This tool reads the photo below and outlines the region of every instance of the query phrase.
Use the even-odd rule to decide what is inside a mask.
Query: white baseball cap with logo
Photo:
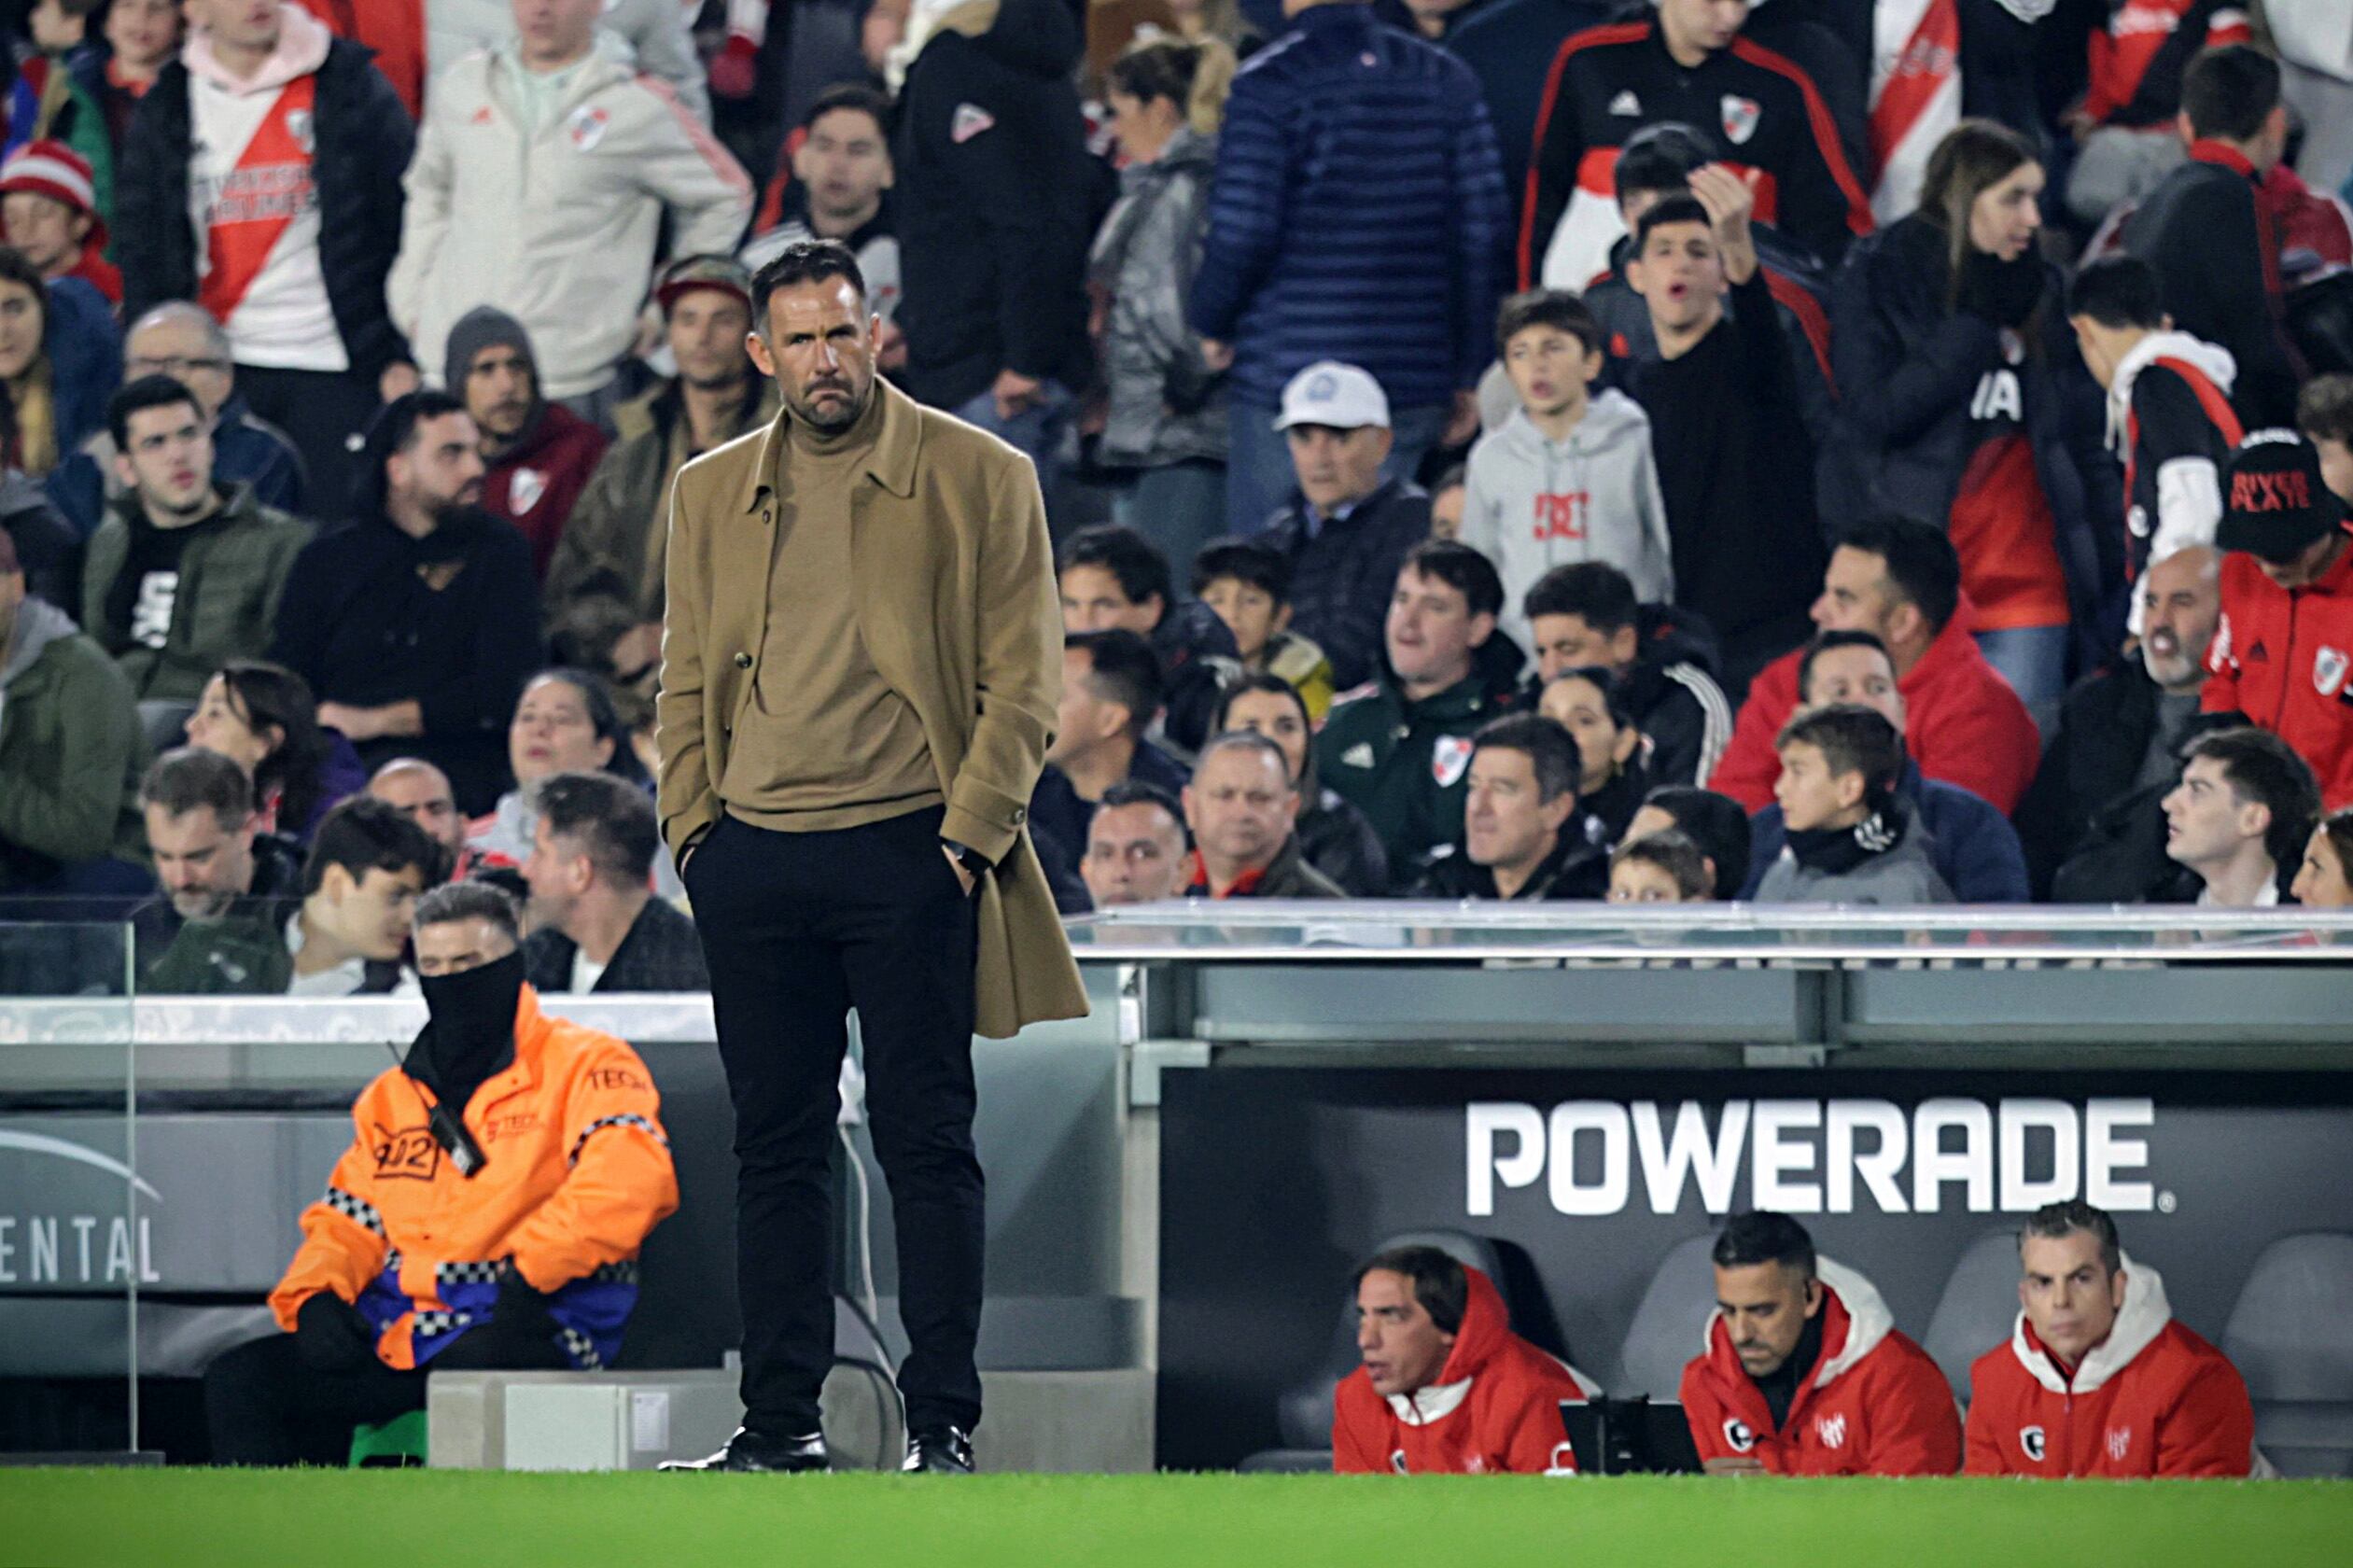
[[[1311,364],[1297,372],[1285,386],[1275,429],[1283,430],[1296,425],[1311,425],[1344,430],[1366,427],[1391,428],[1389,403],[1377,379],[1361,368],[1329,359]]]

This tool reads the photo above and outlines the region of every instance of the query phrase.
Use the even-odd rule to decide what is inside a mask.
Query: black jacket
[[[1149,639],[1163,676],[1164,710],[1160,735],[1188,761],[1205,743],[1226,683],[1241,673],[1240,652],[1230,629],[1205,603],[1184,599],[1168,609]]]
[[[661,898],[651,898],[643,907],[591,989],[595,994],[639,992],[700,992],[710,988],[700,938],[692,920]],[[534,931],[523,945],[527,981],[541,995],[569,992],[578,945],[551,924]]]
[[[1295,832],[1284,843],[1257,882],[1246,891],[1229,892],[1226,897],[1275,900],[1295,899],[1343,899],[1347,893],[1306,861],[1298,834]],[[1208,901],[1212,897],[1197,856],[1195,862],[1195,880],[1184,889],[1184,897]]]
[[[1590,844],[1576,832],[1575,819],[1560,833],[1556,846],[1512,898],[1512,902],[1597,900],[1606,897],[1609,875],[1608,848]],[[1460,848],[1435,862],[1408,896],[1427,899],[1495,901],[1499,899],[1492,868],[1473,863]]]
[[[160,893],[137,904],[128,915],[141,988],[181,992],[274,994],[285,990],[287,952],[280,932],[289,911],[301,896],[302,851],[293,840],[275,833],[256,833],[253,846],[254,875],[246,892],[217,918],[190,924],[179,914],[168,893]]]
[[[1296,821],[1296,835],[1304,857],[1312,867],[1337,884],[1352,898],[1378,898],[1390,893],[1390,875],[1387,854],[1379,836],[1362,811],[1339,795],[1313,782],[1311,759],[1307,788],[1313,791],[1312,804],[1304,806]]]
[[[2164,306],[2176,328],[2230,351],[2238,368],[2232,399],[2248,429],[2293,426],[2300,373],[2281,327],[2270,284],[2277,273],[2263,264],[2263,227],[2257,218],[2257,181],[2242,158],[2217,144],[2201,142],[2194,147],[2192,161],[2177,168],[2140,203],[2122,229],[2125,247],[2158,271]]]
[[[905,77],[894,145],[903,291],[896,320],[907,338],[906,391],[931,406],[952,409],[987,390],[1002,369],[1081,389],[1092,372],[1084,275],[1089,242],[1110,193],[1110,170],[1088,153],[1072,72],[1082,49],[1075,15],[1062,0],[1003,0],[996,21],[979,39],[945,28],[927,42]]]
[[[1291,566],[1292,629],[1321,646],[1332,665],[1335,687],[1344,693],[1377,678],[1384,665],[1384,620],[1399,570],[1411,551],[1430,535],[1430,506],[1428,495],[1411,483],[1394,480],[1380,486],[1340,520],[1326,519],[1310,538],[1304,500],[1296,494],[1271,525],[1267,540],[1286,554]]]
[[[316,76],[315,177],[321,216],[320,261],[334,318],[354,371],[372,377],[388,363],[408,357],[407,344],[390,322],[385,283],[400,243],[404,174],[413,151],[414,130],[396,91],[373,64],[371,51],[339,37]],[[176,59],[163,67],[131,123],[114,181],[113,250],[124,279],[123,320],[132,321],[157,303],[197,297],[202,242],[189,218],[192,137],[188,69]]]
[[[2165,857],[2165,822],[2158,804],[2177,780],[2174,773],[2150,786],[2139,785],[2140,769],[2160,724],[2160,692],[2138,656],[2122,658],[2075,683],[2064,699],[2039,769],[2014,814],[2035,898],[2067,903],[2133,902],[2170,883],[2182,869]],[[2179,738],[2184,743],[2203,728],[2194,713]]]
[[[1734,310],[1682,357],[1639,365],[1631,386],[1652,421],[1653,445],[1671,538],[1677,607],[1698,612],[1719,635],[1730,690],[1743,691],[1758,667],[1805,638],[1807,609],[1818,594],[1826,553],[1816,512],[1810,442],[1792,382],[1788,348],[1763,268],[1730,292]]]
[[[456,514],[423,540],[412,539],[380,514],[343,525],[313,539],[296,558],[282,596],[270,657],[305,678],[318,700],[370,707],[412,698],[422,706],[423,736],[379,738],[357,747],[370,772],[397,756],[414,755],[436,763],[450,777],[459,809],[471,816],[488,813],[510,783],[506,732],[523,684],[542,662],[538,599],[529,545],[511,525],[477,511]],[[457,567],[439,592],[426,579],[428,568],[437,577]]]
[[[1974,313],[1948,306],[1951,269],[1943,230],[1916,214],[1857,245],[1840,273],[1833,294],[1833,361],[1841,395],[1839,437],[1821,466],[1823,515],[1836,519],[1889,511],[1944,525],[1972,454],[1971,403],[1988,376],[2006,368],[2015,371],[2039,485],[2049,507],[2083,668],[2097,663],[2121,637],[2123,607],[2121,514],[2121,478],[2104,444],[2105,400],[2083,367],[2064,318],[2064,283],[2056,268],[2048,268],[2043,299],[2029,325],[2041,330],[2019,364],[2008,367],[1999,327]]]
[[[1734,717],[1732,707],[1716,679],[1718,658],[1713,637],[1699,617],[1657,606],[1643,606],[1638,609],[1636,663],[1620,678],[1620,693],[1650,746],[1646,770],[1651,784],[1704,784],[1730,739]]]
[[[1092,819],[1098,803],[1082,798],[1060,768],[1050,764],[1043,769],[1029,805],[1029,825],[1041,860],[1059,877],[1079,880],[1079,869],[1086,855]],[[1186,769],[1149,741],[1139,742],[1130,762],[1127,781],[1153,785],[1180,799],[1190,777]]]

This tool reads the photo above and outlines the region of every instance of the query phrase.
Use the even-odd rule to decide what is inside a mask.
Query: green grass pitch
[[[201,1568],[284,1564],[647,1565],[916,1564],[951,1568],[1249,1563],[1366,1567],[1377,1563],[1669,1565],[1913,1568],[1950,1563],[2036,1568],[2051,1563],[2333,1565],[2353,1564],[2353,1483],[2044,1484],[1962,1480],[1808,1482],[1688,1478],[1558,1480],[1515,1477],[1357,1478],[1187,1475],[1121,1477],[990,1476],[971,1480],[848,1474],[805,1477],[523,1475],[443,1472],[0,1471],[0,1568]]]

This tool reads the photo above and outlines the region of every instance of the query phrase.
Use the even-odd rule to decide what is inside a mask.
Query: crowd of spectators
[[[1029,819],[1065,913],[1180,898],[2342,904],[2353,792],[2353,22],[2329,0],[2217,7],[2162,0],[49,0],[0,9],[0,903],[37,918],[132,911],[146,985],[322,994],[406,987],[408,903],[445,879],[491,878],[525,902],[527,967],[544,989],[701,985],[683,895],[647,812],[672,478],[777,414],[754,352],[749,269],[795,240],[840,240],[867,273],[886,375],[1028,454],[1047,494],[1067,639],[1057,732]]]

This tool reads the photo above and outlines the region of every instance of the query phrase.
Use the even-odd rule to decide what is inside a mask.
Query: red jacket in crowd
[[[2221,618],[2208,653],[2209,675],[2203,690],[2201,707],[2207,713],[2239,712],[2279,735],[2314,769],[2328,809],[2353,804],[2353,549],[2314,584],[2295,590],[2281,589],[2265,576],[2254,556],[2235,552],[2226,554],[2221,570]]]
[[[2126,1260],[2126,1297],[2109,1335],[2069,1376],[2037,1337],[2022,1311],[2010,1342],[1975,1361],[1971,1373],[1972,1400],[1967,1424],[1968,1475],[2112,1478],[2248,1477],[2253,1460],[2253,1417],[2248,1391],[2238,1371],[2211,1344],[2172,1319],[2163,1281],[2155,1271]]]
[[[1380,1396],[1361,1365],[1338,1386],[1333,1430],[1334,1469],[1340,1474],[1574,1474],[1576,1466],[1559,1407],[1562,1402],[1584,1402],[1599,1386],[1508,1330],[1505,1307],[1489,1277],[1466,1267],[1469,1289],[1464,1322],[1437,1382],[1407,1395]]]
[[[1776,1431],[1764,1396],[1739,1360],[1719,1310],[1709,1318],[1702,1354],[1686,1365],[1679,1393],[1702,1460],[1753,1457],[1771,1474],[1791,1476],[1949,1475],[1961,1468],[1963,1430],[1950,1387],[1940,1368],[1917,1344],[1894,1328],[1892,1315],[1874,1286],[1855,1272],[1824,1258],[1816,1266],[1824,1288],[1823,1328],[1818,1360]]]
[[[536,425],[518,444],[488,467],[483,479],[483,507],[494,515],[512,523],[531,545],[535,575],[543,581],[552,557],[570,513],[609,442],[602,431],[558,403],[543,404]]]
[[[1908,712],[1905,739],[1910,755],[1926,777],[1977,793],[2006,816],[2014,809],[2034,777],[2040,756],[2039,734],[2024,707],[2007,681],[1986,662],[1965,626],[1970,617],[1965,601],[1912,670],[1898,681]],[[1736,799],[1752,813],[1772,804],[1780,767],[1774,740],[1798,706],[1800,649],[1768,665],[1755,679],[1737,718],[1733,736],[1707,787]]]

